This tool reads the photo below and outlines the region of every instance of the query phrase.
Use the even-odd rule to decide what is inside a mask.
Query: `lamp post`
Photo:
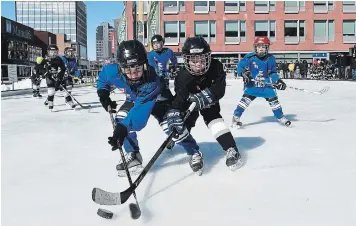
[[[136,7],[137,5],[135,1],[132,1],[133,5],[133,13],[132,11],[133,15],[133,39],[136,40],[137,38],[137,9]]]

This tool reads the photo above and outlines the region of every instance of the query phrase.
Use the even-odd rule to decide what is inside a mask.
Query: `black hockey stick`
[[[157,151],[148,163],[132,185],[127,189],[125,191],[121,192],[114,193],[105,191],[99,188],[94,188],[92,191],[92,200],[96,203],[102,205],[119,205],[125,203],[129,198],[135,191],[138,186],[147,174],[148,172],[155,162],[159,157],[175,134],[175,132],[172,132],[159,148]],[[196,104],[192,103],[186,113],[183,120],[185,121],[189,116],[192,111],[194,110]]]
[[[71,95],[71,93],[70,93],[64,88],[62,84],[60,84],[60,87],[74,100],[78,103],[78,106],[79,104],[81,108],[86,109],[90,108],[92,106],[90,105],[84,106]]]
[[[136,203],[136,207],[135,204],[130,204],[130,209],[132,218],[136,219],[140,217],[141,215],[141,211],[138,202],[136,194],[135,190],[133,193]],[[120,144],[119,149],[119,151],[121,156],[124,167],[130,186],[131,187],[133,183],[130,175],[125,157],[122,148]],[[113,116],[111,111],[111,107],[109,106],[108,105],[108,110],[110,117],[113,129],[115,129],[115,125]]]

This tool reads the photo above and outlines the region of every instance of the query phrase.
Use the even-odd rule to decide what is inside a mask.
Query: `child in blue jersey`
[[[79,78],[80,74],[76,60],[74,55],[75,51],[74,49],[70,47],[66,47],[64,51],[64,56],[60,56],[63,61],[66,67],[66,73],[65,71],[64,81],[63,81],[66,85],[66,90],[69,92],[67,93],[71,93],[73,85],[73,76],[77,78]],[[73,109],[75,106],[70,96],[66,94],[66,103],[70,105]]]
[[[255,52],[252,52],[246,55],[237,66],[237,74],[242,77],[245,85],[244,88],[244,92],[243,96],[234,112],[232,122],[232,126],[238,128],[242,126],[240,119],[245,110],[256,97],[261,97],[267,99],[275,117],[283,124],[288,127],[292,124],[284,115],[275,89],[284,90],[286,89],[286,85],[279,77],[276,70],[276,64],[275,57],[268,53],[270,42],[267,37],[257,37],[254,43]]]
[[[148,64],[153,67],[155,68],[157,74],[165,78],[166,83],[168,83],[168,88],[169,86],[169,80],[170,74],[168,70],[168,65],[169,61],[172,63],[173,67],[171,71],[172,77],[175,77],[177,68],[177,59],[172,50],[168,48],[163,47],[164,45],[164,40],[162,36],[160,35],[154,35],[151,39],[151,43],[153,50],[148,53]]]
[[[115,110],[117,106],[116,102],[110,99],[110,87],[115,86],[119,88],[125,88],[129,97],[121,107],[117,113],[117,118],[113,136],[109,138],[108,143],[112,146],[112,150],[116,150],[118,147],[123,145],[125,150],[125,158],[130,172],[135,174],[142,170],[142,157],[139,151],[136,133],[145,127],[151,114],[156,118],[166,133],[169,134],[176,129],[177,133],[174,141],[184,147],[188,154],[192,155],[199,150],[197,143],[190,134],[183,121],[181,113],[171,109],[171,104],[173,97],[172,93],[167,89],[163,78],[158,76],[153,67],[147,65],[147,54],[144,45],[136,40],[130,40],[121,42],[118,49],[118,58],[119,68],[117,64],[111,64],[104,66],[98,77],[97,84],[97,92],[103,107],[108,111],[108,107]],[[120,177],[126,174],[122,160],[116,167]]]

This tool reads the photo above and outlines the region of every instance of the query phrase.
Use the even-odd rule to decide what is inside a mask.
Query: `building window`
[[[329,10],[333,10],[334,8],[334,2],[332,1],[314,1],[314,13],[328,13]]]
[[[285,43],[288,44],[297,44],[301,41],[305,41],[305,35],[304,31],[305,27],[305,21],[303,20],[290,20],[284,22],[284,29]]]
[[[225,21],[225,44],[236,44],[242,42],[246,42],[246,25],[245,21]]]
[[[185,30],[186,32],[185,26],[185,22],[180,21],[179,24],[179,41],[180,43],[184,43],[186,38],[185,35]]]
[[[185,10],[185,2],[183,1],[179,1],[179,11],[184,12]]]
[[[356,43],[356,21],[354,20],[344,20],[343,23],[343,42],[346,43]]]
[[[335,28],[334,21],[332,20],[315,20],[314,23],[314,43],[327,43],[330,41],[334,41]]]
[[[195,21],[194,24],[195,36],[202,36],[208,43],[211,42],[216,42],[216,25],[215,21]]]
[[[185,22],[179,21],[167,21],[165,22],[164,23],[164,30],[165,44],[168,45],[178,45],[179,42],[182,43],[185,41]]]
[[[276,3],[275,1],[255,1],[254,4],[255,13],[269,13],[271,11],[275,11],[275,7]]]
[[[246,2],[244,1],[239,1],[239,11],[241,11],[245,12],[246,10]]]
[[[215,2],[216,1],[194,1],[194,13],[208,13],[210,11],[216,11]]]
[[[285,13],[298,13],[300,11],[305,11],[305,1],[284,1],[284,9]]]
[[[178,12],[178,1],[164,1],[163,4],[163,10],[164,14],[177,14]]]
[[[224,9],[225,13],[238,13],[239,11],[239,1],[224,1]]]
[[[271,41],[275,41],[276,39],[276,35],[275,33],[276,29],[276,25],[274,20],[269,20],[271,21],[255,21],[255,37],[263,36],[267,36],[270,40]]]
[[[356,1],[343,1],[343,13],[356,13]]]

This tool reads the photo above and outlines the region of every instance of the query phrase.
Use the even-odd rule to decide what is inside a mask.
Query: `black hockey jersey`
[[[189,107],[190,103],[188,100],[190,94],[197,93],[207,88],[209,88],[213,95],[215,100],[219,100],[225,95],[226,81],[226,74],[223,69],[223,66],[221,62],[215,59],[211,59],[210,69],[204,74],[200,76],[191,75],[186,69],[179,71],[176,77],[174,82],[175,86],[174,88],[176,93],[172,102],[172,107],[179,110],[184,111]]]

